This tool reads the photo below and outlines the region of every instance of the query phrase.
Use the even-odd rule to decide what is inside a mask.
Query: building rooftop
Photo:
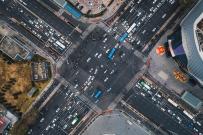
[[[47,80],[49,77],[49,63],[47,62],[33,62],[31,63],[32,69],[32,80],[34,81],[38,81]]]
[[[83,134],[84,135],[146,135],[150,134],[146,129],[137,124],[132,121],[134,120],[129,120],[123,113],[115,112],[111,113],[113,114],[103,115],[99,116],[87,129]]]
[[[201,0],[198,3],[190,12],[181,23],[181,30],[183,46],[184,49],[188,60],[188,64],[187,66],[189,73],[193,76],[202,84],[203,84],[203,69],[202,71],[203,63],[203,53],[201,48],[200,50],[199,40],[198,42],[198,37],[196,34],[196,33],[198,29],[197,25],[203,18],[203,1]]]
[[[203,19],[197,24],[197,28],[196,32],[199,45],[200,49],[199,47],[200,51],[203,51]]]
[[[51,0],[53,1],[57,4],[62,7],[67,3],[65,0]]]
[[[9,119],[3,116],[1,116],[0,119],[0,134],[2,134],[7,126],[9,125],[10,121]]]
[[[196,109],[199,109],[201,107],[202,103],[202,101],[190,93],[189,92],[185,92],[181,97],[182,101],[183,100],[191,106]]]
[[[19,59],[17,58],[25,59],[29,54],[29,53],[25,48],[21,46],[19,42],[10,37],[4,37],[2,42],[0,44],[0,50],[5,53],[10,57],[13,59]]]

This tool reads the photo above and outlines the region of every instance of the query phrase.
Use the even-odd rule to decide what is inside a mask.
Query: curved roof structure
[[[187,64],[188,70],[192,76],[194,76],[202,85],[203,83],[203,52],[201,48],[201,40],[200,42],[201,32],[199,36],[199,30],[201,30],[197,26],[203,19],[203,1],[201,0],[198,3],[190,12],[181,23],[181,30],[183,46],[188,60],[188,66]]]

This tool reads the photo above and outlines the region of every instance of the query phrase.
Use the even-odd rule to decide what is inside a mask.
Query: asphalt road
[[[150,0],[141,0],[140,4],[138,1],[126,1],[120,9],[123,13],[118,21],[113,27],[109,35],[102,30],[97,28],[91,33],[87,37],[83,42],[80,37],[81,33],[77,32],[74,28],[78,27],[85,31],[86,26],[70,17],[67,13],[61,15],[69,21],[65,22],[59,18],[53,13],[34,0],[23,0],[27,4],[22,3],[25,7],[38,16],[52,27],[64,35],[70,37],[73,41],[81,43],[79,47],[65,62],[59,71],[61,75],[90,100],[102,109],[105,110],[122,91],[126,85],[140,69],[144,64],[140,58],[133,55],[133,50],[126,49],[125,44],[119,44],[118,41],[123,33],[127,32],[129,28],[135,23],[137,25],[127,34],[131,35],[126,39],[127,42],[131,42],[137,50],[142,50],[145,44],[149,42],[149,41],[178,6],[177,1],[172,4],[165,0],[158,0],[154,3]],[[36,124],[31,128],[33,135],[45,134],[52,135],[59,134],[61,135],[70,133],[76,125],[72,125],[70,124],[77,115],[80,120],[89,112],[90,108],[76,96],[69,91],[68,88],[61,87],[59,91],[53,97],[41,112],[40,117]],[[188,135],[194,133],[185,126],[180,126],[178,122],[162,111],[153,103],[136,92],[127,98],[127,103],[142,113],[152,121],[164,129],[182,135]],[[6,17],[14,17],[17,21],[25,21],[28,19],[17,11],[18,9],[11,10],[10,8],[8,12],[7,4],[13,0],[9,0],[4,3],[0,2],[0,10],[4,15],[3,19],[19,32],[25,36],[39,47],[44,48],[43,43],[21,25],[14,23]],[[37,109],[46,98],[47,98],[54,88],[59,82],[55,81],[50,88],[35,106]],[[114,47],[116,50],[111,61],[108,57],[109,53]],[[101,96],[97,99],[95,96],[98,89],[102,92]],[[36,16],[31,15],[26,9],[25,13],[31,18],[37,19]],[[45,52],[52,53],[46,47]],[[59,59],[53,53],[53,59]],[[124,9],[127,5],[129,6],[124,12]],[[24,9],[25,9],[22,5],[17,5]],[[135,2],[130,4],[130,2]],[[46,41],[47,39],[42,39]]]
[[[140,69],[144,65],[141,59],[134,56],[133,51],[127,49],[123,46],[118,45],[116,40],[110,36],[106,34],[102,29],[96,28],[82,43],[76,51],[71,54],[67,61],[62,66],[60,73],[66,80],[71,82],[73,86],[74,86],[87,96],[92,102],[97,102],[96,104],[103,109],[107,108],[108,106],[122,90],[123,90],[125,86]],[[99,88],[103,93],[99,102],[91,95]],[[116,50],[113,60],[108,59],[107,57],[111,49],[116,46],[120,46]],[[107,39],[105,43],[104,42],[105,39]],[[93,80],[90,79],[92,76]]]
[[[195,128],[200,132],[202,132],[202,127],[196,124],[188,117],[184,114],[182,109],[174,106],[170,103],[167,100],[159,91],[159,87],[155,85],[149,87],[152,87],[148,90],[143,83],[144,80],[139,80],[136,84],[136,86],[127,94],[129,97],[124,99],[127,103],[137,110],[152,121],[155,124],[168,132],[173,132],[182,135],[186,135],[195,134],[198,132],[194,130]]]
[[[32,135],[40,135],[44,134],[49,135],[57,135],[55,134],[65,135],[69,134],[79,123],[83,118],[90,110],[89,106],[87,105],[71,92],[68,87],[64,87],[63,84],[58,90],[57,92],[40,112],[40,116],[36,122],[30,129]],[[75,124],[71,124],[75,118],[78,118],[78,120]]]
[[[66,10],[65,10],[60,7],[54,2],[50,0],[45,0],[47,1],[40,1],[43,2],[45,5],[46,3],[46,6],[51,8],[52,9],[54,10],[51,12],[55,12],[55,13],[59,11],[61,9],[62,14],[59,16],[65,19],[62,19],[66,22],[68,22],[66,23],[73,26],[74,27],[78,27],[81,31],[82,29],[82,32],[87,28],[88,24],[83,23],[76,19],[71,16],[70,13],[66,12]]]
[[[41,2],[42,2],[50,7],[52,11],[53,10],[55,12],[59,11],[61,9],[59,7],[49,0],[43,0],[45,1],[38,0]]]
[[[0,11],[3,13],[2,20],[3,20],[9,24],[10,26],[11,27],[27,38],[29,40],[32,42],[37,46],[46,52],[50,56],[55,60],[56,60],[60,57],[59,56],[54,50],[50,48],[45,46],[44,43],[48,38],[46,37],[42,37],[42,39],[40,39],[35,35],[27,28],[29,24],[29,22],[28,24],[29,19],[38,20],[37,17],[36,17],[31,14],[18,4],[16,3],[10,2],[3,5],[3,3],[0,7]],[[20,8],[21,10],[22,8],[24,12],[22,13],[21,14],[19,10],[16,10]],[[24,25],[19,22],[23,22],[27,24],[27,27],[23,26]],[[15,18],[18,22],[14,22],[11,18]],[[29,27],[34,29],[34,26],[29,26]],[[21,15],[24,14],[24,16]]]
[[[58,80],[54,80],[50,87],[49,88],[43,95],[40,99],[34,106],[35,108],[39,108],[46,99],[53,91],[55,87],[59,84],[59,81]]]
[[[59,32],[58,34],[58,30],[56,30],[50,26],[50,20],[47,24],[46,20],[41,20],[24,7],[22,3],[20,4],[11,0],[12,1],[7,1],[0,6],[0,10],[4,15],[4,20],[17,30],[20,33],[26,37],[36,45],[43,50],[49,55],[56,61],[61,57],[72,44],[72,42],[77,43],[77,44],[81,42],[80,33],[79,33],[74,29],[70,32],[68,37],[60,34]],[[54,43],[57,41],[63,42],[64,48],[62,48],[56,47]],[[11,18],[13,18],[17,20],[17,22],[13,22],[13,19],[11,22]],[[65,23],[63,21],[58,18],[56,19]],[[54,39],[55,41],[52,40]]]
[[[166,21],[174,12],[178,7],[179,5],[177,0],[176,0],[171,4],[169,1],[165,0],[158,0],[154,2],[155,1],[149,0],[134,0],[136,1],[131,1],[125,2],[126,7],[121,7],[120,11],[123,11],[123,13],[120,17],[118,21],[116,22],[112,28],[113,33],[117,33],[118,36],[121,37],[123,33],[128,33],[128,37],[125,41],[132,43],[135,48],[141,51],[144,47],[151,39],[162,26]],[[129,30],[134,23],[136,25],[130,30]]]
[[[35,1],[31,0],[24,0],[25,4],[26,3],[25,7],[26,7],[31,11],[41,18],[43,20],[46,22],[61,33],[62,34],[66,36],[67,36],[73,31],[75,27],[74,27],[71,25],[69,25],[63,21],[50,11],[44,7],[38,2],[34,0]]]

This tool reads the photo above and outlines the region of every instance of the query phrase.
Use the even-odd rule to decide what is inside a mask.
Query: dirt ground
[[[39,92],[43,90],[43,88],[47,85],[48,81],[37,83],[35,83],[35,87],[39,90],[35,96],[31,97],[27,96],[27,94],[31,89],[33,85],[32,83],[31,76],[31,69],[30,62],[19,62],[11,64],[7,64],[0,56],[0,91],[4,93],[4,97],[7,102],[14,106],[22,112],[25,112],[29,107],[39,93]],[[9,88],[5,88],[7,89],[5,90],[2,89],[6,87],[10,87]],[[16,81],[11,81],[13,79]]]

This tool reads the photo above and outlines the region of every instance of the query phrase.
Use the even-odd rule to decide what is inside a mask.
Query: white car
[[[138,18],[141,14],[141,12],[140,12],[137,14]]]
[[[156,0],[154,0],[153,3],[154,4],[158,1]]]
[[[63,126],[64,131],[66,129],[68,125],[67,124]]]
[[[141,20],[142,21],[144,21],[146,19],[146,15],[142,17]]]
[[[166,16],[166,12],[162,17],[163,20]]]
[[[150,11],[153,11],[154,7],[152,7],[151,6]]]
[[[90,74],[93,70],[93,68],[92,68],[89,70]]]
[[[156,30],[156,28],[153,28],[152,32],[155,32]]]
[[[91,80],[93,81],[95,78],[95,76],[92,76]]]
[[[91,58],[90,56],[87,60],[87,64],[91,59]]]
[[[88,86],[85,86],[84,90],[85,92],[88,88]]]
[[[97,53],[93,56],[97,57],[98,55],[98,53]]]
[[[112,74],[116,71],[113,70],[109,73]]]
[[[69,92],[66,92],[66,96],[70,95],[69,94]]]
[[[148,16],[149,18],[152,17],[153,14],[151,12]]]
[[[107,32],[110,33],[112,30],[110,27]]]
[[[98,72],[98,69],[96,68],[94,72],[95,76]]]
[[[72,116],[71,113],[68,117],[69,120]]]
[[[111,50],[109,49],[107,49],[106,52],[107,53]]]
[[[56,126],[55,122],[51,127],[52,128],[54,128]]]
[[[77,113],[78,112],[74,113],[73,117],[75,117],[79,114]]]
[[[141,3],[142,0],[140,0],[136,3],[138,4]]]
[[[110,92],[112,89],[112,88],[110,88],[106,90],[108,91],[106,92]]]
[[[145,97],[145,95],[142,91],[141,94],[141,95]]]
[[[169,0],[170,4],[174,4],[175,2],[175,0]]]
[[[73,87],[76,89],[79,85],[77,84]]]
[[[106,37],[103,41],[103,43],[106,43],[107,39]]]
[[[107,76],[104,80],[104,82],[107,82],[108,81],[108,77]]]
[[[42,123],[45,119],[43,117],[41,120],[40,118],[40,123]]]
[[[98,58],[101,58],[102,54],[102,53],[98,55]]]
[[[143,29],[142,34],[145,34],[146,32],[146,30],[144,30]]]
[[[52,123],[55,123],[57,119],[55,117],[52,121]]]
[[[158,7],[154,8],[153,12],[155,12],[159,9],[157,8]]]
[[[72,107],[73,106],[68,106],[68,110],[67,108],[68,112]]]
[[[46,130],[49,130],[50,126],[49,124],[46,128]]]
[[[56,112],[59,112],[60,110],[60,108],[57,108]]]

